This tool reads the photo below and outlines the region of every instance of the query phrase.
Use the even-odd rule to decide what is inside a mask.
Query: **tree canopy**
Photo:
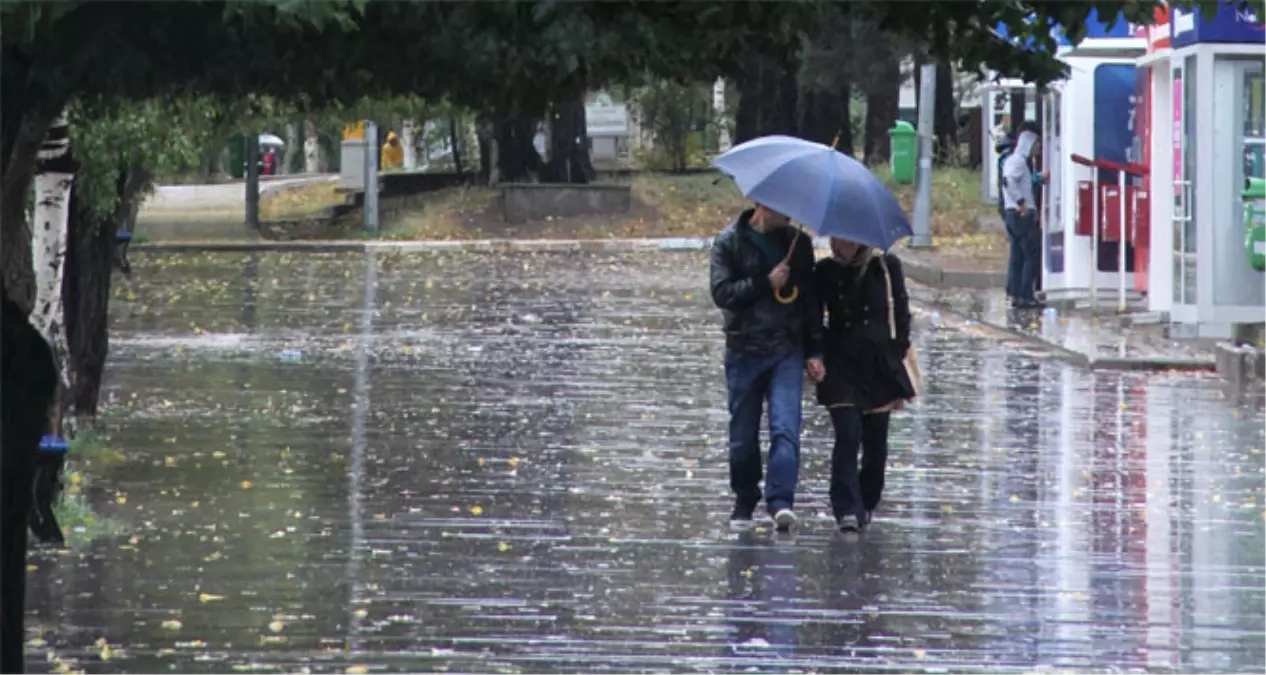
[[[266,94],[304,109],[372,98],[413,96],[430,101],[443,100],[500,116],[538,115],[595,87],[617,83],[641,84],[661,78],[694,83],[741,73],[744,59],[756,54],[782,59],[816,36],[832,3],[825,0],[710,2],[562,1],[450,3],[349,0],[201,0],[126,2],[108,0],[18,1],[0,3],[0,30],[5,35],[0,76],[0,160],[3,164],[5,202],[20,201],[29,187],[36,152],[49,122],[73,100],[169,100],[174,96]],[[1045,84],[1065,72],[1056,58],[1051,26],[1057,23],[1074,42],[1084,33],[1089,11],[1149,24],[1161,0],[1097,0],[1075,3],[1053,0],[984,0],[980,2],[868,2],[862,3],[885,34],[925,41],[932,56]],[[2,219],[5,233],[24,229],[20,212],[7,205]],[[1023,49],[994,35],[998,22],[1022,43],[1032,41],[1039,49]],[[5,249],[23,239],[5,234]],[[1175,5],[1192,6],[1195,0],[1180,0]]]

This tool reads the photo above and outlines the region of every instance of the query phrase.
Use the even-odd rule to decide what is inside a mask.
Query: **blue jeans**
[[[760,483],[762,474],[759,434],[763,402],[768,401],[770,446],[766,471],[764,496],[768,513],[773,514],[779,510],[793,508],[799,470],[804,354],[800,348],[769,355],[749,354],[733,351],[726,352],[725,365],[730,413],[729,436],[729,455],[731,486],[739,506],[754,509],[761,499]]]
[[[1041,233],[1037,225],[1035,211],[1029,209],[1023,217],[1014,209],[1006,209],[1005,214],[1005,224],[1010,243],[1010,253],[1007,282],[1007,294],[1018,301],[1025,302],[1034,302],[1041,255]]]

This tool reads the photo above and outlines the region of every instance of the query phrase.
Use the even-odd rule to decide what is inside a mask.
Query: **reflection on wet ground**
[[[1013,671],[1036,669],[1262,672],[1264,655],[1263,410],[1261,399],[1231,404],[1211,376],[1088,373],[924,311],[917,320],[927,392],[915,410],[894,419],[893,464],[875,526],[863,536],[834,535],[824,507],[831,429],[822,410],[807,406],[799,534],[729,533],[721,343],[706,287],[706,254],[366,254],[144,256],[116,297],[107,420],[124,461],[91,466],[90,499],[100,512],[130,524],[131,534],[34,556],[31,581],[32,669],[70,664],[93,672],[372,671],[595,672]]]
[[[936,288],[921,287],[915,295],[922,301],[937,306],[943,306],[974,319],[1046,341],[1098,361],[1146,361],[1155,360],[1172,363],[1204,363],[1212,371],[1215,361],[1213,348],[1209,341],[1180,340],[1167,337],[1165,327],[1158,324],[1122,328],[1120,318],[1113,308],[1100,307],[1096,317],[1088,309],[1059,311],[1053,307],[1045,311],[1012,308],[1003,290]]]

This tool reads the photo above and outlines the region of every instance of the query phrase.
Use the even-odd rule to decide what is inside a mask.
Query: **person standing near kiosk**
[[[1039,205],[1035,197],[1035,175],[1031,165],[1031,157],[1040,151],[1040,139],[1036,124],[1027,120],[1018,128],[1014,151],[1003,162],[1003,187],[1004,221],[1011,245],[1008,273],[1008,291],[1014,307],[1028,309],[1042,307],[1035,295],[1041,255],[1041,235],[1037,218]]]

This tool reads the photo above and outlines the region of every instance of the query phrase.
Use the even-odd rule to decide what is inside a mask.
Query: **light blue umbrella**
[[[748,141],[734,148],[712,161],[717,168],[734,179],[745,198],[786,215],[821,235],[844,238],[886,251],[899,239],[913,234],[905,212],[891,191],[861,163],[825,145],[788,136],[768,136]]]

